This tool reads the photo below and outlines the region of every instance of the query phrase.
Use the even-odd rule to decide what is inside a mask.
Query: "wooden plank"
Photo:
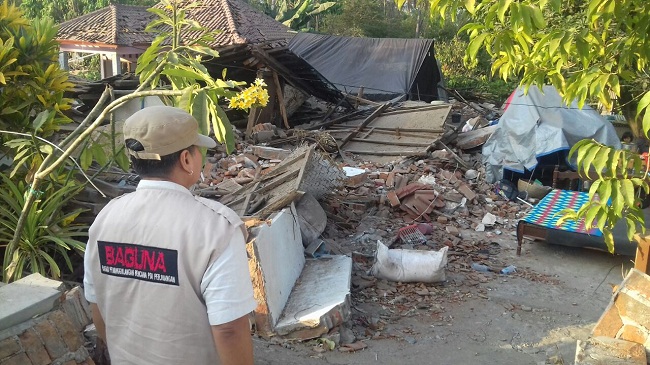
[[[287,129],[290,129],[290,126],[288,122],[287,113],[286,108],[284,102],[284,98],[282,90],[277,73],[273,70],[273,79],[276,86],[276,90],[278,99],[280,105],[280,109],[281,115],[283,119],[284,124]]]
[[[293,73],[285,66],[276,60],[268,54],[265,50],[258,46],[254,46],[252,50],[253,55],[262,59],[271,67],[278,72],[294,87],[308,92],[312,92],[314,88],[307,82],[297,78],[290,77]]]
[[[311,126],[305,128],[305,130],[314,130],[322,128],[331,126],[335,124],[341,123],[351,118],[360,114],[364,113],[366,110],[358,110],[348,114],[331,120],[326,122],[321,123]]]
[[[459,134],[456,141],[457,146],[462,149],[469,149],[473,148],[478,147],[484,144],[491,135],[496,131],[497,127],[498,126],[494,125]]]
[[[357,97],[355,99],[354,108],[357,109],[359,105],[361,99],[363,98],[364,94],[364,88],[365,87],[361,86],[358,91]]]
[[[247,194],[243,204],[239,211],[239,216],[244,216],[248,207],[250,203],[250,201],[254,193],[258,186],[259,186],[260,182],[258,182],[253,186],[252,191]]]
[[[371,122],[377,118],[390,104],[386,103],[378,107],[371,115],[367,117],[355,131],[351,132],[348,136],[343,139],[339,148],[342,148],[361,131]]]
[[[385,151],[363,150],[345,150],[344,152],[361,155],[389,156],[425,156],[428,154],[424,151]]]
[[[371,128],[375,131],[387,131],[392,133],[390,134],[398,134],[402,132],[427,133],[432,133],[439,134],[444,132],[444,129],[429,129],[407,128],[402,128],[398,127],[394,128],[384,127],[378,127],[374,126]],[[355,128],[349,128],[355,126],[350,126],[337,125],[329,127],[336,132],[341,131],[351,131]]]
[[[400,146],[417,147],[427,147],[431,144],[427,143],[408,142],[392,141],[386,141],[368,138],[353,138],[352,141],[357,142],[369,143],[373,144],[386,145]]]
[[[425,106],[411,107],[407,107],[399,108],[385,112],[385,113],[382,114],[386,116],[390,115],[394,115],[406,113],[411,113],[425,111],[441,109],[447,108],[450,106],[447,104],[444,104],[440,105],[433,105]]]

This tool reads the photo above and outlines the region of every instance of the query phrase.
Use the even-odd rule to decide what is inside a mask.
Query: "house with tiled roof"
[[[139,55],[143,53],[153,40],[153,34],[144,31],[148,23],[152,21],[155,16],[146,10],[146,7],[115,4],[109,6],[60,24],[57,37],[62,55],[61,59],[64,67],[67,59],[67,53],[72,52],[95,54],[100,54],[102,62],[100,62],[102,78],[119,74],[123,72],[122,63],[126,64],[128,70],[131,63],[135,63]]]
[[[275,87],[276,80],[283,84],[287,83],[309,95],[313,95],[325,100],[336,102],[342,98],[341,93],[306,62],[288,50],[287,45],[296,32],[288,27],[253,8],[243,0],[203,0],[197,3],[193,0],[181,0],[178,7],[186,9],[186,16],[210,31],[220,31],[208,46],[220,52],[220,58],[204,62],[213,75],[220,75],[224,68],[228,70],[229,78],[251,82],[260,75],[265,79],[272,97],[279,89]],[[101,74],[104,78],[135,70],[137,59],[153,41],[155,33],[145,32],[146,26],[156,17],[144,7],[113,4],[107,7],[60,24],[57,37],[62,52],[61,63],[66,68],[67,53],[74,52],[102,54]],[[181,41],[189,42],[198,38],[199,32],[184,32]],[[274,114],[273,107],[267,107],[264,112]],[[160,3],[155,7],[162,8]]]
[[[60,24],[57,36],[62,52],[102,53],[102,76],[106,77],[122,73],[122,67],[118,62],[128,65],[137,61],[137,57],[150,45],[154,37],[153,33],[145,32],[146,25],[156,17],[145,7],[114,4]],[[221,31],[209,45],[216,50],[231,50],[246,45],[263,45],[267,48],[285,47],[294,34],[290,28],[259,12],[243,1],[239,0],[205,0],[187,10],[187,17],[196,21],[204,27],[212,31]],[[195,40],[199,34],[195,32],[187,32],[182,35],[184,40]],[[182,9],[194,1],[181,1],[178,6]]]

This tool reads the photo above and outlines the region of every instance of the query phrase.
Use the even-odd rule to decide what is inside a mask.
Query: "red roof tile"
[[[187,17],[197,21],[202,26],[212,31],[219,30],[221,31],[209,45],[216,49],[237,44],[252,44],[269,43],[275,45],[285,46],[294,34],[290,28],[252,7],[242,0],[205,0],[198,2],[194,0],[179,0],[179,7],[184,8],[193,3],[199,4],[187,10]],[[183,33],[183,40],[194,40],[199,36],[199,32]],[[163,8],[159,2],[156,7]]]
[[[188,10],[187,18],[197,21],[200,25],[209,29],[222,31],[210,45],[215,48],[238,44],[254,44],[267,43],[272,47],[286,45],[294,34],[290,28],[253,8],[242,0],[202,0],[198,6]],[[145,7],[121,5],[115,4],[60,24],[57,40],[70,40],[113,45],[129,45],[149,43],[153,40],[153,34],[144,32],[146,25],[156,16],[146,11]],[[198,32],[183,34],[184,40],[194,40],[198,36]],[[179,5],[183,7],[194,2],[194,0],[182,0]],[[160,3],[155,7],[162,7]]]
[[[153,38],[152,34],[144,31],[148,23],[154,19],[154,15],[146,11],[147,7],[113,4],[106,7],[60,24],[57,36],[57,40],[68,40],[111,45],[118,45],[129,46],[137,44],[147,44],[151,42]]]

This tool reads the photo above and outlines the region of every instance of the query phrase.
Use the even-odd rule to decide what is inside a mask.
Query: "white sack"
[[[391,281],[408,282],[422,282],[429,283],[445,281],[445,268],[447,264],[447,253],[448,247],[444,247],[439,251],[405,250],[407,249],[390,249],[380,241],[377,242],[377,250],[375,262],[371,270],[372,275],[378,278]]]

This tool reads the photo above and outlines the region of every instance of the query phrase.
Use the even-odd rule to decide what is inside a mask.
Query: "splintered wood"
[[[351,154],[362,155],[363,159],[379,163],[386,163],[400,156],[425,156],[427,152],[441,137],[444,131],[444,123],[451,109],[451,105],[428,105],[412,108],[403,108],[392,111],[384,111],[385,104],[377,108],[369,117],[342,123],[330,126],[328,132],[339,141],[343,151]]]
[[[297,149],[273,170],[223,197],[220,201],[232,209],[241,216],[253,216],[263,219],[267,217],[272,213],[286,206],[307,192],[318,199],[342,184],[345,176],[341,169],[326,158],[312,146],[305,146]]]

